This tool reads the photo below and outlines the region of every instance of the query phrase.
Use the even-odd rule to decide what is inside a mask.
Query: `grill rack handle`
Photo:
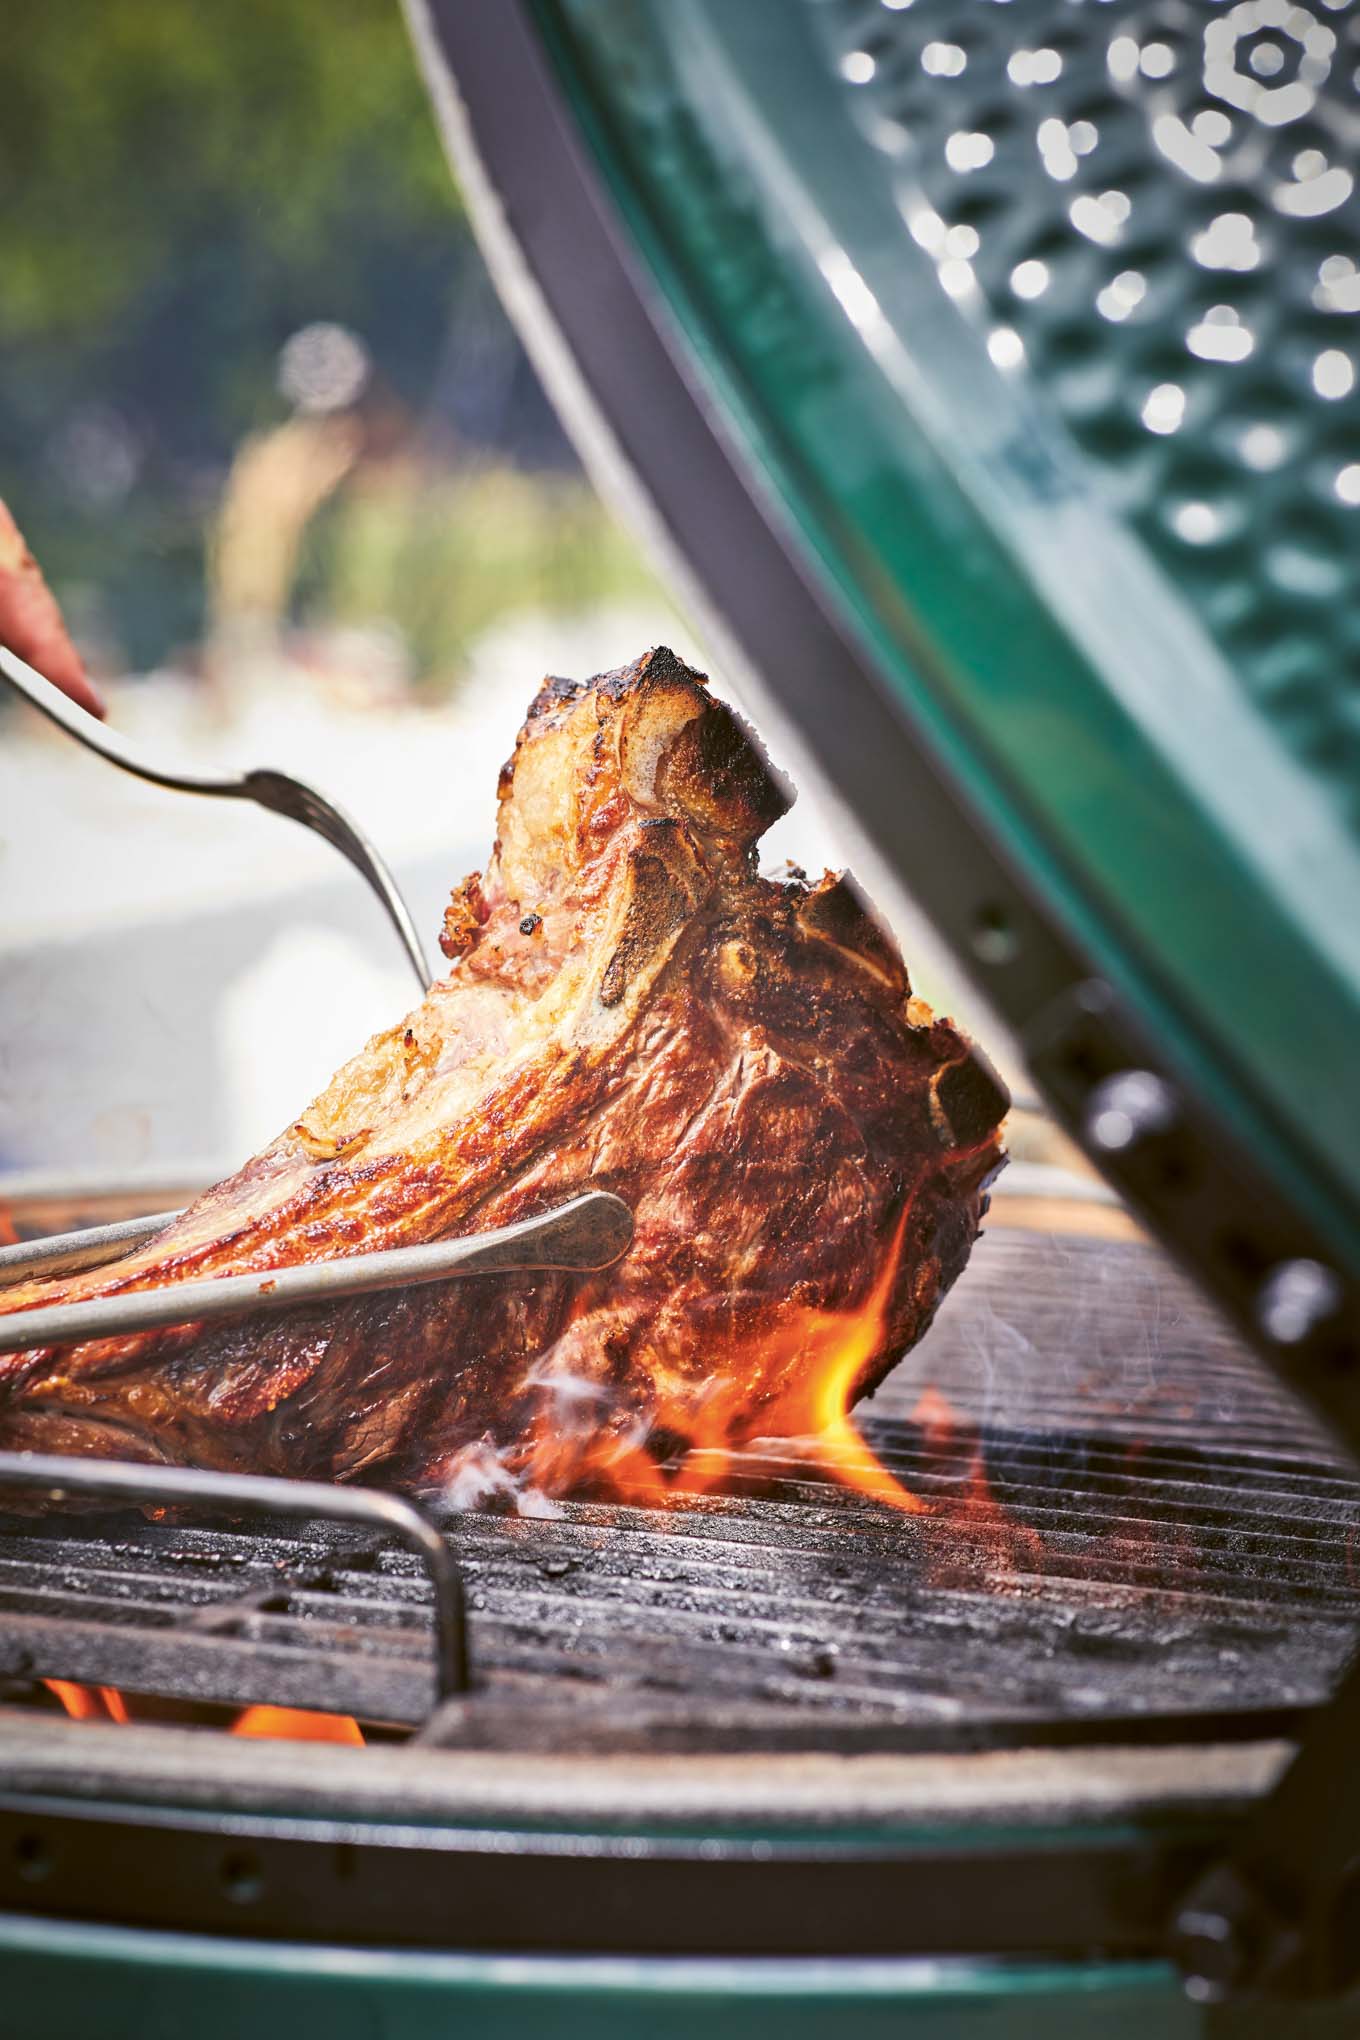
[[[392,1533],[425,1562],[434,1592],[435,1705],[468,1691],[471,1683],[465,1595],[461,1572],[451,1548],[430,1517],[407,1500],[382,1490],[268,1476],[114,1461],[91,1461],[73,1456],[0,1452],[0,1491],[22,1489],[61,1503],[73,1492],[115,1502],[235,1510],[249,1514],[362,1525]]]

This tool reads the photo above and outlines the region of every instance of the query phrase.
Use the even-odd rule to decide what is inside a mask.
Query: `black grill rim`
[[[1160,1951],[1174,1905],[1221,1850],[1227,1829],[1204,1821],[1161,1830],[1095,1826],[1083,1832],[993,1838],[985,1848],[957,1839],[811,1841],[434,1827],[84,1805],[34,1795],[0,1796],[0,1904],[11,1910],[143,1927],[351,1945],[639,1955],[1042,1956],[1075,1961],[1097,1951],[1128,1960]]]

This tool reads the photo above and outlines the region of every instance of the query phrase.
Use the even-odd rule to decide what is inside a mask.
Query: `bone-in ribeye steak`
[[[564,1396],[602,1432],[645,1439],[663,1381],[669,1450],[686,1412],[721,1406],[733,1439],[766,1431],[795,1403],[802,1353],[770,1346],[791,1312],[848,1312],[864,1300],[900,1242],[881,1330],[850,1391],[865,1393],[920,1334],[968,1256],[1001,1154],[1005,1090],[964,1036],[913,998],[900,957],[846,878],[780,882],[756,875],[756,841],[790,800],[748,729],[668,650],[582,684],[550,679],[533,703],[499,787],[499,833],[487,870],[455,890],[441,942],[451,968],[410,1016],[372,1040],[274,1143],[137,1252],[108,1267],[3,1293],[0,1310],[246,1272],[489,1228],[535,1212],[593,1185],[617,1192],[636,1209],[636,1240],[607,1272],[478,1278],[284,1313],[0,1357],[0,1445],[424,1487],[484,1439],[516,1471]]]

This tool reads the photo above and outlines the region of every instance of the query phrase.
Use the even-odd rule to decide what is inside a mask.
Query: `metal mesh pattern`
[[[1345,0],[1306,6],[1263,0],[1234,5],[1045,3],[1003,8],[984,0],[819,0],[814,12],[865,132],[882,153],[909,230],[936,260],[941,286],[985,328],[998,370],[1028,375],[1101,477],[1106,495],[1179,584],[1257,702],[1295,750],[1329,784],[1352,829],[1360,828],[1360,698],[1347,677],[1360,647],[1360,603],[1349,564],[1360,530],[1360,257],[1354,161],[1360,130],[1360,14]]]
[[[1360,1603],[1353,1557],[1360,1528],[1360,1481],[1303,1410],[1238,1348],[1187,1286],[1141,1245],[995,1230],[932,1331],[863,1411],[863,1433],[924,1509],[903,1515],[813,1472],[787,1441],[751,1451],[719,1495],[671,1509],[577,1500],[546,1520],[462,1515],[449,1528],[468,1585],[475,1687],[460,1734],[507,1745],[637,1747],[922,1747],[1099,1734],[1276,1732],[1286,1715],[1322,1700],[1351,1650]],[[328,1707],[382,1721],[420,1724],[433,1702],[429,1581],[407,1552],[323,1526],[193,1525],[56,1515],[26,1522],[0,1517],[0,1682],[60,1676],[197,1701]]]

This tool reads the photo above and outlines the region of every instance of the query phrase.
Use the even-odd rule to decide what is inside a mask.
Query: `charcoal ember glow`
[[[856,1460],[844,1414],[921,1334],[968,1257],[997,1167],[1005,1090],[964,1036],[913,997],[899,953],[847,877],[774,881],[756,873],[756,843],[792,798],[747,727],[666,649],[586,683],[548,680],[532,704],[500,786],[497,840],[488,867],[455,890],[441,943],[451,968],[419,1007],[366,1047],[266,1150],[121,1263],[0,1294],[0,1311],[437,1239],[512,1222],[594,1185],[620,1194],[637,1214],[633,1247],[607,1271],[490,1277],[0,1358],[0,1445],[385,1483],[471,1498],[714,1486],[729,1452],[759,1434],[838,1434],[832,1461],[874,1492],[895,1488],[866,1452]]]

